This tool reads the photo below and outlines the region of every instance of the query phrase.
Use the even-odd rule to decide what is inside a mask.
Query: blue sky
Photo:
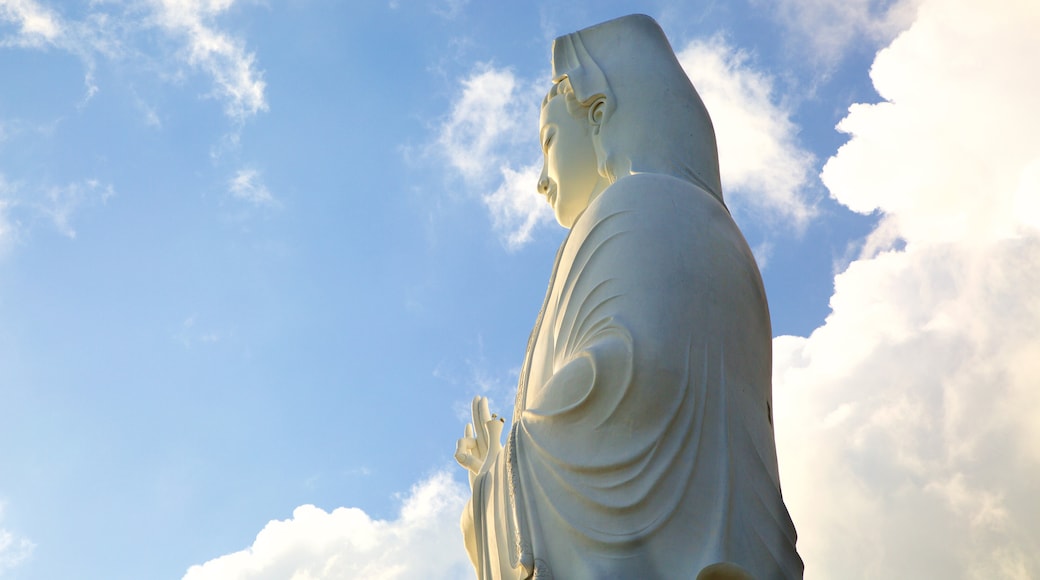
[[[1040,292],[1040,118],[1037,113],[1040,7],[1028,0],[999,0],[984,7],[968,0],[739,0],[732,2],[553,2],[242,0],[0,0],[0,578],[35,580],[66,578],[466,578],[471,574],[456,527],[467,485],[451,456],[475,393],[508,412],[524,348],[563,232],[533,188],[538,169],[537,106],[549,85],[549,51],[553,37],[626,13],[646,12],[660,21],[716,122],[726,199],[762,265],[773,318],[775,419],[783,485],[809,578],[950,577],[1040,577]]]

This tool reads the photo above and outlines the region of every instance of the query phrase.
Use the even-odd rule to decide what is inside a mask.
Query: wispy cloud
[[[214,79],[218,96],[225,100],[225,110],[231,118],[242,120],[268,108],[265,96],[265,84],[262,73],[256,68],[255,55],[246,51],[244,42],[219,28],[214,21],[231,7],[235,0],[156,0],[156,19],[159,26],[185,42],[184,57],[190,65],[203,71]]]
[[[239,170],[229,182],[229,191],[234,198],[247,202],[255,206],[276,206],[278,202],[263,182],[258,170],[251,168],[244,168]]]
[[[111,184],[102,184],[97,179],[89,179],[70,183],[63,186],[51,187],[46,189],[41,202],[37,204],[38,210],[49,218],[61,234],[71,239],[75,238],[77,234],[72,222],[73,217],[82,207],[99,203],[105,203],[116,194]]]
[[[105,12],[92,12],[83,21],[68,21],[57,12],[33,0],[0,0],[0,23],[6,22],[15,26],[15,33],[0,37],[0,48],[44,49],[54,47],[74,55],[84,64],[84,93],[77,105],[81,107],[86,105],[99,90],[95,80],[97,55],[114,56],[118,51],[119,41],[115,39],[110,20]]]
[[[282,580],[288,578],[306,578],[314,580],[337,580],[343,578],[428,579],[459,580],[472,576],[472,570],[464,550],[458,520],[468,491],[446,473],[439,473],[413,487],[395,520],[375,520],[359,508],[338,508],[329,513],[310,504],[298,507],[290,519],[270,522],[259,532],[253,545],[244,550],[219,557],[189,569],[182,580]]]
[[[914,20],[916,9],[922,0],[781,0],[777,2],[767,2],[759,0],[755,3],[774,13],[804,48],[799,53],[821,65],[830,66],[839,61],[850,47],[867,41],[872,46],[880,46],[890,41]]]
[[[1040,10],[1027,1],[985,5],[969,0],[924,1],[912,26],[878,54],[871,75],[884,103],[854,105],[839,127],[852,137],[825,166],[822,178],[836,200],[859,212],[881,211],[883,219],[863,255],[836,278],[828,321],[807,338],[782,337],[775,339],[775,415],[784,491],[800,533],[799,544],[809,570],[824,578],[908,577],[981,578],[1040,578],[1040,504],[1036,500],[1040,478],[1040,393],[1036,388],[1040,360],[1040,180],[1040,120],[1034,112],[1040,79],[1021,73],[1021,54],[1040,54]]]
[[[806,193],[814,161],[814,157],[797,143],[797,126],[791,122],[791,112],[778,103],[770,77],[752,67],[746,54],[730,46],[720,36],[691,42],[678,53],[679,60],[708,108],[716,132],[724,193],[729,203],[739,209],[747,208],[768,219],[792,224],[797,229],[803,228],[816,212]]]
[[[75,55],[84,63],[86,92],[80,105],[85,104],[101,88],[96,84],[94,72],[98,62],[104,59],[119,60],[134,53],[125,49],[138,35],[149,33],[157,27],[182,43],[182,50],[178,55],[156,54],[148,56],[165,63],[171,58],[180,58],[190,66],[209,76],[214,84],[213,96],[224,102],[226,115],[237,121],[242,121],[268,108],[262,71],[257,67],[255,55],[247,50],[244,42],[221,28],[217,21],[233,6],[234,0],[149,0],[142,5],[152,9],[142,11],[139,3],[119,3],[91,2],[88,12],[79,20],[65,19],[56,11],[35,0],[0,0],[0,22],[14,25],[14,32],[0,38],[0,47],[41,48],[53,46]]]
[[[74,219],[86,208],[107,203],[116,193],[114,187],[95,179],[86,179],[59,186],[41,186],[27,187],[24,183],[8,181],[0,172],[0,257],[4,256],[32,226],[30,224],[42,218],[51,224],[62,235],[74,240],[77,236]]]

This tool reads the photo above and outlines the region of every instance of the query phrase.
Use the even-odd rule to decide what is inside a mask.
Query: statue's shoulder
[[[644,223],[661,221],[670,222],[679,216],[694,217],[699,221],[715,222],[719,225],[732,222],[729,212],[722,203],[706,190],[693,183],[667,174],[647,173],[638,173],[623,177],[604,190],[590,206],[589,210],[591,221],[599,221],[608,217],[625,214]]]
[[[576,223],[569,238],[571,244],[598,248],[611,240],[612,252],[621,253],[631,246],[635,256],[644,256],[650,251],[670,253],[681,247],[686,261],[695,261],[697,256],[730,256],[732,264],[753,264],[753,259],[743,236],[725,206],[708,191],[694,183],[664,174],[640,173],[621,178],[601,193]]]

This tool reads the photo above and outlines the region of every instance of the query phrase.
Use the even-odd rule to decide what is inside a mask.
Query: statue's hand
[[[504,419],[490,413],[486,397],[476,396],[473,401],[472,406],[473,423],[466,425],[464,437],[458,440],[455,455],[456,461],[470,472],[470,479],[471,485],[477,476],[487,472],[502,448],[500,440],[502,430],[504,426]]]

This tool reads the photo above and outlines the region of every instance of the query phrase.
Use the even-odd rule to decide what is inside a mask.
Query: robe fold
[[[542,311],[532,332],[520,378],[513,420],[503,449],[489,471],[477,477],[462,522],[470,555],[480,579],[693,578],[705,567],[720,562],[734,562],[759,579],[801,578],[802,563],[795,549],[795,530],[781,497],[771,414],[771,331],[763,284],[751,252],[725,207],[715,197],[693,183],[665,175],[637,174],[621,178],[595,198],[575,224],[559,250]]]

